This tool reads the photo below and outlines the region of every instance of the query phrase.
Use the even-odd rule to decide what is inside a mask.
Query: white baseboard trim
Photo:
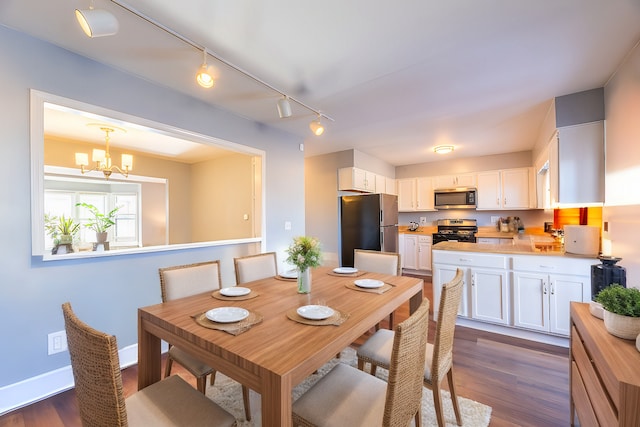
[[[458,317],[455,323],[458,325],[471,328],[514,337],[562,347],[567,348],[569,347],[569,338],[565,337],[521,329],[471,320]]]
[[[70,365],[29,378],[16,383],[0,387],[0,416],[9,412],[34,403],[73,388],[74,383],[71,365]],[[125,368],[137,364],[138,352],[138,345],[136,344],[123,348],[119,350],[119,356],[121,368]],[[162,346],[162,352],[167,351],[167,345],[163,341]]]

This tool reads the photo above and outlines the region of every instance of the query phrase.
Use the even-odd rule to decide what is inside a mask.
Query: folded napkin
[[[348,319],[349,315],[348,313],[344,313],[334,308],[334,314],[326,319],[318,320],[314,320],[305,318],[301,316],[297,313],[297,308],[292,309],[288,310],[286,314],[289,319],[300,323],[308,325],[321,326],[331,325],[338,326]]]
[[[192,316],[198,324],[204,327],[223,331],[233,335],[238,335],[250,329],[254,325],[262,322],[264,316],[249,310],[249,316],[241,321],[229,323],[225,323],[213,322],[206,317],[206,312]]]

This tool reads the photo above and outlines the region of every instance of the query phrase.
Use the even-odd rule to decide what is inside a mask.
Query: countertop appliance
[[[432,234],[432,243],[435,244],[444,241],[454,241],[475,243],[476,239],[475,235],[478,231],[477,220],[473,219],[441,219],[437,221],[437,232]]]
[[[354,249],[363,249],[390,252],[397,252],[398,246],[398,199],[396,195],[378,194],[346,196],[340,197],[340,225],[341,267],[353,266]]]
[[[476,209],[477,205],[477,188],[459,187],[461,188],[441,189],[434,190],[434,207],[439,210],[446,209]]]
[[[597,257],[600,247],[600,227],[584,225],[564,225],[564,244],[565,252],[574,254]]]
[[[592,300],[595,300],[596,295],[604,288],[612,284],[617,283],[626,288],[626,269],[615,264],[623,258],[607,256],[601,256],[597,258],[601,261],[601,264],[592,265],[591,270],[591,288]]]

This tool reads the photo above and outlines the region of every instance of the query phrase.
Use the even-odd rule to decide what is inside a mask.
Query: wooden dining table
[[[232,301],[213,298],[210,292],[138,309],[138,388],[141,389],[161,379],[161,340],[177,346],[210,365],[216,370],[261,394],[262,426],[291,426],[292,388],[311,374],[404,303],[409,301],[411,313],[418,308],[423,298],[423,280],[418,278],[369,273],[356,277],[335,275],[330,267],[313,268],[310,294],[298,294],[296,282],[274,277],[243,284],[258,296],[254,298]],[[259,315],[263,320],[240,334],[236,335],[202,326],[195,321],[193,316],[218,307],[241,307]],[[329,325],[323,326],[303,324],[290,319],[286,313],[292,309],[316,303],[326,305],[348,316],[340,326]],[[391,286],[389,290],[380,294],[355,290],[352,283],[359,279],[378,279]]]

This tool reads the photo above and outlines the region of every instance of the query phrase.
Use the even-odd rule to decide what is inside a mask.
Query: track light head
[[[205,48],[203,51],[203,62],[198,71],[196,75],[196,81],[200,86],[205,88],[209,88],[213,87],[215,82],[206,61],[207,59],[207,51]]]
[[[318,136],[322,135],[324,131],[324,127],[321,122],[321,117],[319,114],[316,119],[311,122],[309,126],[314,135]]]
[[[289,101],[287,97],[285,96],[277,101],[277,108],[279,116],[281,119],[290,117],[292,114],[291,106]]]
[[[113,35],[117,33],[119,28],[119,24],[115,16],[106,10],[89,8],[85,10],[76,9],[75,14],[79,24],[87,36],[93,38]]]

